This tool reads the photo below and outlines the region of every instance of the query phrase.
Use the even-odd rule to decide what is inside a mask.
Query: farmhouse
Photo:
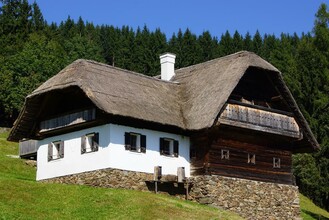
[[[189,199],[226,208],[239,212],[244,216],[261,218],[265,216],[292,218],[299,215],[298,192],[292,172],[292,153],[311,152],[320,147],[319,146],[290,92],[284,82],[281,73],[272,65],[255,54],[250,52],[243,51],[228,56],[180,69],[174,69],[175,55],[167,53],[160,56],[161,70],[161,77],[150,77],[122,69],[88,60],[77,60],[55,75],[26,97],[24,106],[12,129],[8,139],[12,141],[32,140],[37,150],[37,180],[146,190],[153,186],[154,174],[161,167],[161,176],[156,176],[160,182],[176,181],[177,172],[183,173],[183,182],[189,182]],[[242,198],[247,201],[241,205]]]

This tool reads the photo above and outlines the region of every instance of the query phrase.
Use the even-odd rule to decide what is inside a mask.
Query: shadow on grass
[[[183,196],[186,194],[186,190],[184,184],[185,183],[169,182],[158,182],[158,188],[157,186],[158,192],[164,192],[170,195],[174,196],[179,195]],[[149,191],[155,191],[155,182],[153,181],[145,181],[146,184]],[[190,191],[192,186],[190,184],[189,187],[189,191]]]
[[[329,218],[323,216],[318,214],[316,214],[312,212],[302,209],[303,212],[308,215],[317,220],[329,220]]]

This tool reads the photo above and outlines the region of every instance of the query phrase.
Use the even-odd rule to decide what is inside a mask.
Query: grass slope
[[[156,195],[150,192],[143,192],[127,190],[96,188],[84,186],[53,184],[39,183],[35,181],[35,168],[28,166],[23,160],[6,156],[18,154],[17,144],[6,141],[7,133],[0,133],[0,219],[242,219],[235,214],[209,207],[163,195]]]
[[[328,220],[329,218],[329,213],[315,205],[311,200],[301,194],[299,195],[302,214],[302,218],[306,220],[314,220],[312,219],[321,220]]]

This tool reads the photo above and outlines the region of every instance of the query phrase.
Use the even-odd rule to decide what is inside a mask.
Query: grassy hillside
[[[299,199],[300,197],[300,202],[302,213],[302,218],[306,220],[314,220],[312,219],[321,220],[328,220],[329,218],[329,213],[315,205],[311,200],[301,194],[300,193]]]
[[[5,132],[0,135],[0,219],[242,219],[233,213],[222,211],[209,207],[163,195],[156,195],[150,192],[144,192],[114,189],[95,188],[84,186],[49,184],[35,182],[35,168],[25,164],[24,160],[13,158],[7,156],[17,154],[17,144],[7,142],[5,139],[7,135]]]
[[[7,133],[0,133],[0,219],[92,219],[200,219],[241,219],[240,217],[230,212],[222,211],[209,207],[163,195],[156,195],[150,192],[143,192],[126,190],[95,188],[84,186],[49,184],[35,182],[35,168],[25,164],[25,161],[7,155],[17,155],[17,144],[6,141]],[[302,214],[303,219],[311,220],[314,219],[329,219],[329,213],[316,206],[308,199],[302,195],[300,195]]]

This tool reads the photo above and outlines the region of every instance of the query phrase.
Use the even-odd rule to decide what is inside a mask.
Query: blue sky
[[[236,29],[243,35],[248,31],[253,35],[258,30],[263,34],[274,34],[278,36],[282,33],[292,33],[296,32],[299,36],[302,32],[307,32],[312,31],[315,15],[321,3],[325,3],[329,6],[329,0],[225,0],[163,0],[161,1],[151,0],[58,0],[54,1],[50,0],[37,0],[45,18],[49,23],[54,22],[59,23],[67,19],[69,15],[76,21],[80,16],[86,21],[92,22],[95,24],[106,24],[121,27],[124,25],[128,25],[135,29],[139,26],[143,27],[145,23],[151,31],[158,27],[169,37],[180,28],[184,31],[187,27],[194,33],[198,35],[204,31],[209,30],[212,35],[219,37],[228,29],[232,35]],[[29,0],[30,3],[35,0]]]

